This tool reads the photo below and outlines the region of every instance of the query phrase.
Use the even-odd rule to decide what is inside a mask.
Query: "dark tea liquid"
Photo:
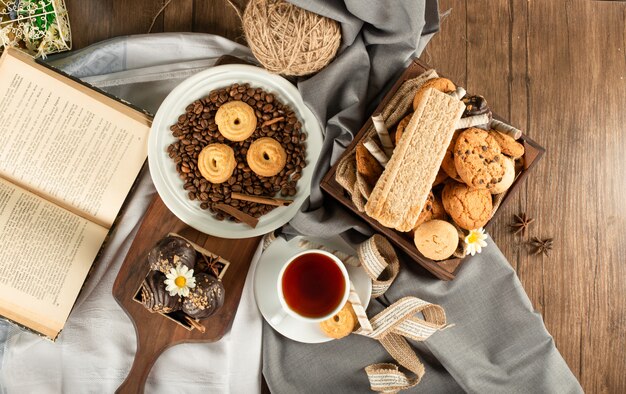
[[[340,269],[331,258],[325,255],[316,253],[309,253],[297,257],[285,270],[282,280],[282,287],[284,298],[291,309],[303,317],[318,318],[329,314],[337,307],[342,300],[345,290],[345,280]]]

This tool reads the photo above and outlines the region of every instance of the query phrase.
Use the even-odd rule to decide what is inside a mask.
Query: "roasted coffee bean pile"
[[[199,201],[201,209],[209,209],[218,220],[238,220],[223,212],[215,209],[215,204],[222,202],[258,218],[275,208],[274,206],[232,199],[231,192],[238,192],[267,197],[274,196],[279,192],[282,197],[294,196],[296,192],[296,185],[306,164],[305,159],[305,143],[307,135],[303,132],[301,123],[292,109],[278,100],[275,96],[259,88],[254,88],[246,84],[234,84],[228,87],[212,91],[208,96],[195,101],[186,107],[185,113],[179,116],[178,122],[170,127],[172,134],[179,140],[168,146],[169,157],[173,159],[189,199]],[[226,139],[221,135],[215,122],[216,111],[224,103],[237,100],[243,101],[255,109],[257,120],[257,127],[251,137],[241,142],[233,142]],[[262,137],[271,137],[280,142],[287,154],[287,164],[279,174],[273,177],[259,177],[249,167],[246,160],[246,154],[251,142]],[[229,180],[220,184],[213,184],[202,177],[197,165],[198,156],[202,149],[212,143],[223,143],[232,147],[238,164]]]

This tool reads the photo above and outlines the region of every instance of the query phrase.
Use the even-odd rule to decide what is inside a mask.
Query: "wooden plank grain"
[[[113,0],[113,6],[111,18],[111,37],[133,34],[148,34],[153,18],[157,16],[155,22],[150,32],[154,33],[163,31],[163,13],[157,15],[164,4],[164,0],[135,0],[131,1],[123,0]]]
[[[173,0],[173,2],[168,5],[164,11],[163,21],[164,25],[164,31],[171,32],[189,32],[193,30],[194,0]]]
[[[466,55],[467,57],[466,18],[466,0],[440,0],[439,7],[440,15],[440,31],[431,40],[420,57],[421,60],[430,65],[456,82],[466,85],[467,68]]]
[[[594,155],[586,155],[587,177],[596,179],[596,190],[587,189],[588,197],[598,201],[597,210],[586,215],[595,215],[597,224],[596,237],[590,239],[595,249],[595,258],[589,256],[592,264],[586,283],[589,287],[588,318],[583,323],[583,334],[580,378],[583,385],[588,391],[605,393],[626,392],[626,303],[626,270],[624,254],[626,250],[626,208],[623,197],[626,192],[626,163],[623,156],[626,151],[626,2],[589,2],[579,6],[580,14],[574,6],[568,10],[569,27],[577,29],[577,33],[570,38],[576,80],[580,81],[582,97],[595,98],[588,108],[591,112],[585,115],[581,124],[586,137],[581,141],[585,146],[592,140],[597,149]]]
[[[490,232],[500,248],[515,268],[535,308],[542,312],[546,324],[564,358],[587,392],[626,392],[625,358],[622,353],[626,346],[626,299],[624,253],[626,249],[624,194],[626,190],[626,164],[623,159],[626,143],[624,128],[626,95],[626,5],[622,2],[530,2],[523,0],[473,2],[465,8],[467,39],[466,62],[459,58],[460,49],[450,36],[461,30],[459,17],[449,31],[445,30],[455,12],[463,3],[446,0],[439,5],[442,12],[454,4],[453,13],[442,21],[442,32],[432,40],[422,58],[458,80],[465,66],[468,70],[466,84],[469,91],[483,94],[498,112],[509,115],[509,120],[547,148],[546,159],[495,223]],[[555,247],[550,256],[532,256],[523,241],[509,233],[507,227],[513,213],[525,211],[537,219],[529,231],[531,236],[555,237]]]
[[[193,31],[220,35],[243,44],[245,41],[241,27],[241,22],[235,10],[224,0],[216,1],[194,0],[193,27]],[[242,0],[233,2],[237,5],[241,6],[248,3]]]
[[[530,127],[528,106],[530,102],[529,93],[527,32],[528,28],[528,2],[524,0],[510,0],[508,12],[509,16],[508,35],[508,118],[510,122],[530,136],[537,139]],[[526,251],[525,242],[529,235],[515,235],[511,230],[511,224],[516,214],[526,213],[530,217],[534,217],[532,206],[527,203],[527,180],[520,188],[520,192],[516,195],[516,199],[507,206],[501,216],[501,220],[496,223],[494,231],[497,235],[498,245],[516,270],[523,285],[528,280],[520,268],[520,260]],[[541,310],[541,306],[538,302],[536,308]],[[539,297],[531,297],[532,300]]]
[[[586,242],[579,242],[575,234],[586,234],[595,238],[598,225],[595,214],[598,208],[598,201],[589,199],[589,191],[597,188],[597,178],[589,176],[589,156],[598,152],[598,139],[589,139],[582,114],[592,112],[592,103],[576,101],[575,96],[585,96],[585,83],[581,81],[576,61],[572,51],[580,38],[581,26],[570,26],[569,7],[576,7],[574,13],[579,14],[584,11],[578,5],[561,1],[529,4],[529,37],[530,119],[529,129],[541,140],[548,151],[547,159],[537,173],[537,179],[527,185],[529,205],[535,210],[538,219],[533,234],[540,237],[555,237],[555,248],[550,257],[525,255],[521,263],[529,278],[524,284],[534,303],[541,303],[544,320],[565,360],[580,380],[581,368],[581,344],[585,335],[584,326],[588,318],[588,301],[590,296],[589,277],[596,254],[596,246]],[[574,142],[586,140],[583,148]]]
[[[544,319],[560,350],[587,392],[626,392],[625,358],[613,349],[625,349],[624,326],[626,311],[623,258],[616,247],[625,241],[624,232],[610,231],[607,219],[613,216],[615,229],[624,224],[624,209],[619,203],[618,194],[626,191],[623,177],[617,181],[626,169],[622,153],[626,147],[622,131],[626,120],[623,110],[625,83],[619,79],[625,71],[623,58],[619,58],[617,48],[624,43],[615,40],[622,35],[624,3],[560,2],[534,2],[529,4],[529,54],[531,131],[548,148],[547,160],[538,172],[542,182],[528,182],[528,196],[548,196],[539,200],[537,236],[555,236],[556,248],[550,257],[527,257],[526,265],[541,265],[543,283],[534,283],[534,287],[543,286]]]
[[[113,6],[113,0],[67,0],[65,1],[69,16],[72,34],[72,43],[73,49],[80,49],[93,43],[98,42],[111,37],[111,18]]]

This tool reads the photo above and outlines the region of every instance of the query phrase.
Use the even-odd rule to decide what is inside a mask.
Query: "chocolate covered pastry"
[[[222,282],[213,276],[207,274],[201,273],[196,276],[196,286],[190,290],[189,294],[183,301],[182,310],[189,316],[196,319],[203,319],[212,315],[224,304],[225,292]]]
[[[466,107],[461,117],[469,117],[479,115],[486,114],[490,112],[490,108],[488,107],[487,102],[484,97],[479,95],[469,96],[466,95],[462,100]]]
[[[149,252],[148,257],[149,265],[152,270],[159,271],[165,274],[169,273],[170,269],[175,268],[180,264],[186,266],[190,269],[194,268],[196,260],[196,251],[190,243],[181,237],[173,236],[167,236],[158,242],[158,244]]]
[[[147,310],[153,313],[168,313],[180,310],[182,306],[182,299],[178,296],[171,296],[167,290],[166,292],[165,280],[166,278],[164,274],[158,271],[151,271],[143,282],[141,289],[141,302]]]

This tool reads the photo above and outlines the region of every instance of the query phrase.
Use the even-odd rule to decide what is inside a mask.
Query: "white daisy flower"
[[[171,297],[176,295],[186,297],[189,293],[189,289],[196,287],[196,280],[193,275],[194,271],[193,269],[189,270],[187,266],[179,264],[176,268],[171,268],[169,273],[166,275],[165,286]]]
[[[480,229],[470,230],[469,234],[465,238],[465,243],[467,246],[467,250],[466,254],[474,256],[477,253],[481,253],[482,249],[487,246],[486,240],[488,235],[485,233],[483,228],[478,228]]]

